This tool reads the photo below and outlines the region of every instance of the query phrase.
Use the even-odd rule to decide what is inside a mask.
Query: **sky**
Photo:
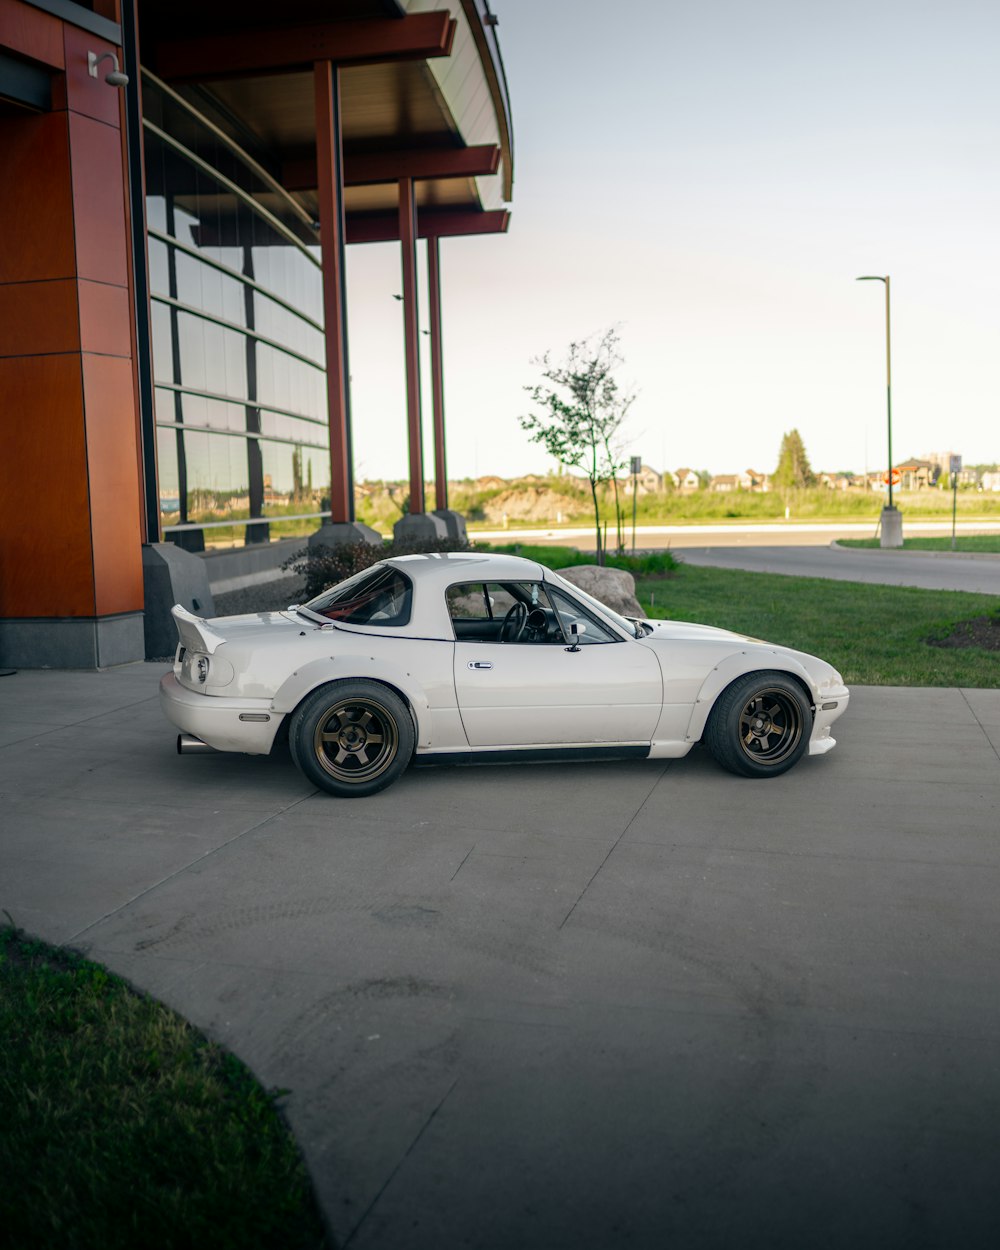
[[[968,464],[1000,460],[1000,79],[994,62],[1000,41],[1000,6],[993,0],[840,0],[839,4],[778,0],[624,0],[616,6],[589,0],[493,0],[511,98],[515,149],[512,218],[508,234],[441,240],[448,476],[547,472],[554,464],[518,426],[543,352],[560,358],[570,342],[617,325],[625,360],[617,377],[638,392],[625,431],[627,450],[658,470],[683,466],[717,473],[775,469],[783,432],[798,428],[815,471],[874,471],[887,465],[884,286],[853,280],[864,273],[891,276],[893,460],[952,450]],[[349,321],[356,476],[405,478],[407,460],[398,245],[369,245],[348,249]],[[425,469],[432,476],[429,362],[425,356]]]

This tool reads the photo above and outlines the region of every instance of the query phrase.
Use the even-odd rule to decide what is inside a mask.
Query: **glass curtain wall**
[[[264,542],[272,538],[311,532],[329,506],[329,455],[321,274],[316,233],[304,212],[257,163],[203,117],[193,105],[144,72],[143,97],[154,380],[161,523],[164,537],[190,550]]]

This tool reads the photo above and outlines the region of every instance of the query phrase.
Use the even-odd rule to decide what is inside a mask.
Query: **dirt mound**
[[[571,498],[545,487],[528,487],[505,491],[484,502],[482,508],[484,520],[494,524],[502,524],[505,516],[510,520],[529,521],[541,523],[557,523],[560,515],[565,518],[580,506]]]
[[[927,640],[930,645],[943,648],[964,648],[975,647],[992,651],[1000,651],[1000,618],[992,616],[982,616],[958,623],[950,635],[944,638]]]

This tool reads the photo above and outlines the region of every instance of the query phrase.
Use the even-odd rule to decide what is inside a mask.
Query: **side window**
[[[334,621],[358,625],[399,626],[407,624],[411,617],[412,588],[409,578],[390,565],[378,564],[325,591],[304,606]]]
[[[493,615],[501,619],[519,602],[524,602],[526,598],[529,605],[532,601],[530,591],[526,586],[511,583],[505,584],[489,583],[487,589],[491,600]]]
[[[537,581],[487,581],[483,582],[463,582],[446,590],[447,607],[456,639],[462,642],[493,642],[506,646],[564,646],[571,636],[569,628],[562,623],[562,619],[586,621],[584,631],[578,636],[581,642],[611,642],[616,640],[577,605],[564,596],[564,609],[559,611],[548,587]]]
[[[566,637],[573,639],[572,625],[577,625],[576,641],[580,646],[619,641],[612,632],[567,595],[555,587],[549,587],[548,592]]]
[[[446,599],[451,620],[486,621],[492,619],[492,614],[484,583],[453,585],[446,590]]]

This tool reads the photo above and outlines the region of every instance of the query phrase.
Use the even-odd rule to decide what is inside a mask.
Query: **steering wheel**
[[[517,600],[508,610],[501,625],[498,637],[500,642],[506,642],[515,643],[519,641],[524,631],[528,616],[528,609],[523,602]]]

